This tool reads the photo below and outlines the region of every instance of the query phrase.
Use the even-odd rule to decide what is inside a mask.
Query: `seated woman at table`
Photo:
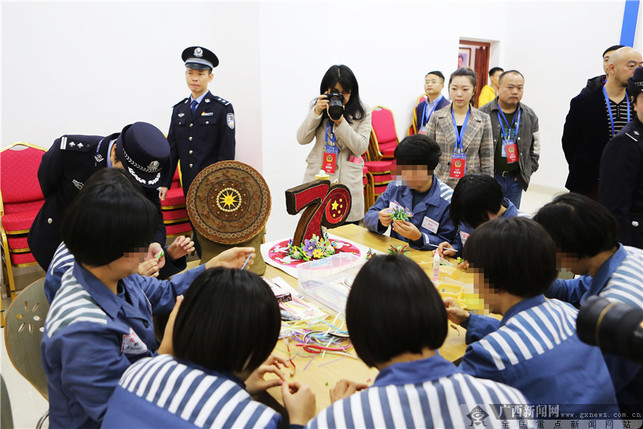
[[[455,237],[456,229],[451,220],[449,212],[450,208],[452,189],[442,182],[434,173],[441,154],[440,148],[436,142],[424,135],[419,134],[404,138],[395,150],[397,180],[391,182],[386,190],[364,216],[364,225],[373,232],[384,234],[391,225],[391,237],[408,242],[412,248],[426,250],[435,249],[442,241],[453,242]],[[397,213],[410,215],[408,220],[401,220]]]
[[[481,174],[470,174],[464,176],[455,187],[451,200],[450,214],[453,224],[457,226],[458,230],[455,240],[452,244],[446,241],[440,244],[437,250],[441,257],[452,257],[459,256],[466,241],[473,230],[487,221],[498,217],[509,218],[517,216],[525,216],[525,214],[519,211],[511,201],[504,197],[501,187],[493,177]]]
[[[339,381],[331,391],[332,405],[319,413],[308,425],[313,428],[322,427],[411,427],[454,427],[459,428],[468,426],[476,409],[488,414],[493,427],[500,427],[500,422],[491,409],[491,404],[527,404],[526,400],[518,390],[494,381],[478,379],[463,373],[453,364],[440,356],[437,350],[444,343],[448,328],[447,315],[440,295],[420,266],[407,257],[399,255],[374,256],[365,264],[356,277],[348,297],[346,308],[346,320],[350,337],[358,355],[368,366],[378,368],[380,372],[371,387],[346,380]],[[508,421],[510,427],[518,427],[526,422],[517,419]]]
[[[172,355],[163,355],[139,360],[124,373],[108,405],[102,428],[143,427],[257,427],[278,428],[281,417],[276,411],[252,399],[250,395],[281,384],[291,424],[304,425],[315,414],[315,397],[308,387],[295,382],[288,383],[280,370],[281,365],[288,366],[287,360],[271,355],[279,337],[281,322],[279,306],[269,286],[256,274],[235,269],[215,268],[200,275],[187,292],[177,312],[172,335]],[[263,380],[267,373],[276,374],[278,378]]]
[[[556,248],[552,239],[538,223],[525,217],[492,219],[479,227],[469,236],[462,252],[475,271],[474,285],[490,311],[504,315],[502,320],[470,313],[458,307],[450,297],[444,300],[449,318],[467,329],[466,340],[469,345],[460,366],[463,371],[474,376],[505,383],[519,389],[532,404],[560,404],[560,412],[618,412],[614,389],[600,349],[581,342],[576,333],[577,310],[569,304],[555,299],[546,300],[543,293],[556,277]]]
[[[136,274],[156,227],[156,210],[152,204],[122,170],[109,168],[96,172],[88,181],[72,203],[62,225],[62,237],[75,259],[73,266],[63,275],[61,288],[55,296],[47,315],[41,349],[43,365],[47,377],[49,397],[49,418],[51,427],[99,427],[108,401],[124,371],[140,358],[153,356],[167,349],[167,340],[160,346],[155,338],[152,314],[169,314],[175,305],[176,297],[184,292],[196,277],[207,268],[218,266],[241,267],[247,257],[253,258],[254,248],[234,248],[222,253],[202,266],[174,276],[170,282]]]

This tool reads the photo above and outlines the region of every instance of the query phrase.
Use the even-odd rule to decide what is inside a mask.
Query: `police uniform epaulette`
[[[181,104],[186,103],[189,99],[189,97],[187,97],[183,99],[174,105],[173,107],[176,107]]]
[[[83,152],[87,152],[91,150],[92,144],[88,141],[82,138],[86,136],[69,135],[65,135],[60,138],[60,150],[69,151]]]
[[[638,142],[641,138],[641,136],[639,132],[635,130],[633,130],[631,135],[628,131],[624,134],[627,136],[635,142]],[[632,135],[633,134],[635,135]]]
[[[214,96],[215,100],[226,106],[230,104],[230,102],[218,96]]]

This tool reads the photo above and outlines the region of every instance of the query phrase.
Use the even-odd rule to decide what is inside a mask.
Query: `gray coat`
[[[522,110],[520,122],[520,126],[517,138],[517,144],[519,155],[519,159],[520,173],[519,180],[523,190],[527,190],[531,176],[539,167],[540,146],[539,125],[538,118],[533,110],[525,104],[519,103],[518,108]],[[494,154],[498,143],[498,137],[501,131],[500,123],[498,117],[498,109],[497,99],[482,106],[479,110],[486,113],[490,116],[493,132],[493,136]]]
[[[362,219],[364,214],[363,173],[363,161],[361,157],[368,149],[371,127],[371,113],[369,108],[363,105],[365,116],[360,120],[353,120],[351,125],[345,118],[339,126],[334,127],[334,132],[336,136],[336,144],[339,149],[335,174],[330,174],[331,183],[336,181],[347,186],[352,196],[352,207],[346,221],[358,221]],[[312,107],[297,132],[297,141],[302,145],[310,144],[315,139],[314,145],[306,160],[307,166],[304,177],[303,183],[313,181],[322,167],[322,159],[325,145],[326,119],[322,124],[321,115],[316,115]]]

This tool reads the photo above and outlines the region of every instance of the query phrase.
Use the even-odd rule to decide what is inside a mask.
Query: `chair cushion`
[[[28,235],[24,234],[23,235],[13,236],[7,236],[7,239],[10,251],[24,249],[29,249],[29,246],[27,240],[27,236]]]
[[[44,151],[30,147],[23,149],[19,146],[15,148],[6,149],[0,153],[0,165],[2,165],[0,172],[0,186],[2,193],[3,202],[8,203],[27,201],[35,201],[43,198],[37,174]]]
[[[10,214],[6,214],[2,218],[2,224],[5,230],[9,235],[13,232],[20,231],[29,230],[39,210],[30,210]]]
[[[374,195],[377,196],[382,195],[386,190],[388,185],[383,185],[379,186],[375,186],[374,189]]]
[[[166,225],[166,234],[169,236],[177,235],[182,234],[188,234],[192,233],[192,231],[191,226],[189,222],[185,222],[183,223],[178,223],[170,225]]]
[[[373,175],[373,181],[375,186],[380,185],[388,185],[393,179],[393,177],[389,174],[384,174],[382,175]]]
[[[187,210],[184,208],[180,209],[172,210],[166,210],[162,211],[164,223],[168,222],[173,223],[179,220],[180,219],[187,220],[188,216],[187,214]]]
[[[32,253],[28,252],[26,253],[11,253],[10,256],[12,265],[16,265],[32,263],[35,262],[35,258],[33,257]]]
[[[380,144],[380,150],[383,155],[384,156],[393,157],[394,155],[395,150],[397,146],[397,142],[393,141],[388,143]]]
[[[33,201],[28,201],[17,203],[4,203],[4,211],[5,215],[8,214],[23,212],[39,211],[44,203],[44,199]]]
[[[173,188],[168,190],[167,195],[165,200],[161,202],[161,207],[169,207],[180,206],[185,207],[185,199],[182,188],[178,187],[179,188]]]
[[[379,108],[372,111],[372,127],[380,147],[384,143],[397,141],[397,136],[393,114],[389,109],[383,108]]]
[[[388,173],[390,174],[393,162],[394,161],[388,160],[383,160],[381,161],[365,161],[365,165],[371,173],[375,174],[380,173]]]

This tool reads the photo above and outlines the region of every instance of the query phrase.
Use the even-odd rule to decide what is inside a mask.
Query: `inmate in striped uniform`
[[[174,276],[171,281],[163,281],[134,274],[119,281],[120,294],[115,294],[91,273],[75,262],[63,275],[61,288],[55,296],[48,313],[41,345],[43,367],[48,381],[50,427],[99,427],[107,402],[124,371],[136,360],[154,355],[158,345],[154,333],[152,314],[169,314],[175,304],[177,295],[184,293],[195,278],[204,270],[204,266],[197,267],[185,273]]]
[[[142,359],[130,367],[123,375],[119,384],[109,402],[102,428],[121,428],[128,427],[145,428],[149,427],[196,428],[277,428],[281,418],[279,414],[270,408],[252,399],[240,381],[231,375],[202,369],[193,364],[179,361],[169,355],[160,355],[155,357]]]
[[[620,244],[616,253],[603,263],[593,278],[587,275],[575,279],[567,280],[557,279],[546,292],[547,297],[554,297],[571,303],[576,306],[583,304],[590,296],[598,296],[629,305],[636,308],[643,308],[643,250]],[[604,354],[620,404],[636,404],[643,409],[643,365],[609,354]]]
[[[47,299],[51,304],[56,293],[61,287],[62,277],[65,272],[72,267],[75,261],[74,257],[67,248],[64,242],[61,242],[55,252],[52,260],[47,270],[45,279],[44,288]],[[187,264],[187,260],[185,256],[176,260],[172,260],[168,255],[167,251],[167,247],[164,248],[166,257],[164,266],[160,269],[158,279],[165,279],[186,269]]]
[[[442,241],[453,242],[456,234],[456,229],[450,218],[450,207],[453,190],[443,182],[434,174],[432,186],[420,200],[414,205],[415,200],[419,194],[406,185],[401,185],[394,181],[390,182],[385,191],[367,212],[364,216],[364,225],[370,230],[379,234],[384,234],[388,228],[383,226],[379,221],[379,212],[384,209],[391,208],[393,202],[412,211],[414,215],[408,220],[415,225],[423,236],[416,241],[411,241],[391,229],[391,237],[407,242],[415,249],[435,249]]]
[[[558,300],[546,300],[543,294],[523,300],[511,307],[498,324],[498,328],[467,348],[461,364],[462,371],[472,375],[501,382],[519,389],[532,404],[569,404],[560,408],[570,411],[618,412],[615,395],[606,364],[599,349],[580,342],[576,332],[576,319],[578,311],[571,305]],[[476,324],[480,323],[487,327],[494,326],[486,321],[489,317],[471,315],[467,329],[476,329]]]
[[[430,358],[401,363],[392,364],[382,370],[371,387],[336,402],[318,414],[307,426],[311,428],[418,428],[456,428],[471,427],[475,422],[475,427],[501,427],[514,428],[532,426],[530,422],[519,419],[505,419],[497,417],[498,405],[524,405],[528,403],[519,391],[503,384],[488,380],[482,380],[463,373],[454,365],[437,355]]]

